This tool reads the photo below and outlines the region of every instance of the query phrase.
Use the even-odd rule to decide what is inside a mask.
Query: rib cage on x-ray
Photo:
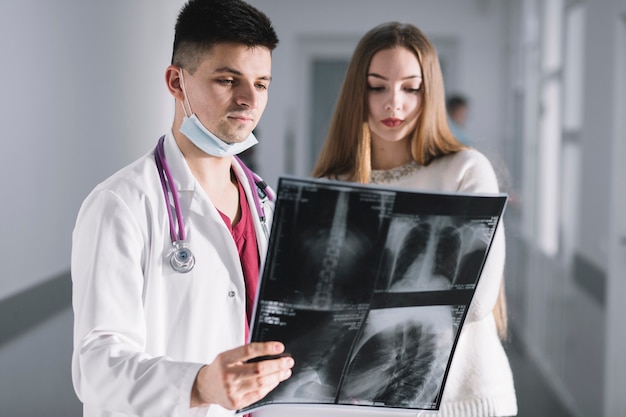
[[[393,219],[390,226],[378,283],[378,289],[397,292],[424,290],[436,291],[448,289],[457,284],[460,266],[467,257],[471,257],[477,251],[484,251],[490,241],[484,223],[464,223],[455,217],[447,216],[429,216],[422,219],[416,225],[414,220],[401,218]]]
[[[397,308],[374,310],[370,312],[360,337],[355,347],[342,384],[340,402],[358,404],[394,404],[398,406],[427,408],[437,400],[453,341],[453,317],[449,306],[432,306],[428,307]]]

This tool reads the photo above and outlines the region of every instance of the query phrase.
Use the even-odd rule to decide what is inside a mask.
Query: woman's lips
[[[388,127],[396,127],[403,123],[404,122],[400,119],[394,118],[387,118],[382,120],[381,119],[381,123]]]

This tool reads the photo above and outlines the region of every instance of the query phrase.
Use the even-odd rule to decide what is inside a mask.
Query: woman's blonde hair
[[[398,47],[403,47],[413,52],[416,56],[422,71],[422,107],[418,122],[411,138],[411,151],[413,159],[423,166],[427,165],[436,158],[465,148],[453,135],[448,127],[443,79],[436,49],[426,36],[416,26],[395,22],[388,22],[375,27],[366,33],[358,44],[352,56],[330,125],[329,132],[313,172],[314,177],[334,177],[341,176],[347,180],[365,183],[370,181],[371,157],[370,130],[368,124],[368,87],[367,78],[372,57],[379,51]]]
[[[509,341],[508,318],[508,314],[505,291],[505,281],[503,276],[500,286],[499,293],[497,298],[496,303],[493,309],[493,313],[499,338],[503,341]]]

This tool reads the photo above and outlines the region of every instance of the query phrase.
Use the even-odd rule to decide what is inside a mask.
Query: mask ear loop
[[[184,71],[182,67],[179,67],[180,71],[180,76],[181,86],[184,96],[184,100],[181,104],[185,117],[189,117],[193,114],[185,87],[184,83],[183,72]],[[189,115],[185,106],[185,102],[186,103],[189,110]]]

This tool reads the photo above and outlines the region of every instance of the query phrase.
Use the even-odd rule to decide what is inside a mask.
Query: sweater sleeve
[[[497,227],[491,248],[486,260],[466,319],[471,322],[480,320],[491,314],[496,303],[503,275],[505,256],[505,241],[504,226],[501,218]],[[498,193],[499,189],[496,175],[489,160],[480,152],[473,150],[467,150],[459,153],[455,158],[459,164],[460,169],[450,170],[456,173],[457,191],[475,193]]]

